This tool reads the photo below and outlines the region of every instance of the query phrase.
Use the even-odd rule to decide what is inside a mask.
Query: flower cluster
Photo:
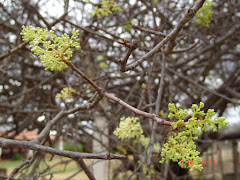
[[[138,121],[138,118],[136,117],[128,117],[126,118],[124,117],[120,119],[119,127],[114,131],[114,135],[116,135],[119,139],[123,140],[129,138],[134,138],[138,136],[142,135],[143,131],[141,125]]]
[[[72,93],[76,92],[76,90],[71,87],[65,87],[67,88],[63,88],[59,94],[58,92],[56,96],[58,99],[62,99],[60,98],[65,99],[69,99],[73,97]]]
[[[72,48],[74,48],[79,49],[80,47],[78,36],[79,36],[79,31],[74,28],[72,31],[72,35],[71,37],[65,33],[60,37],[56,36],[53,30],[47,31],[49,30],[40,28],[35,29],[31,26],[25,27],[24,25],[21,34],[23,38],[23,41],[29,42],[30,44],[31,51],[33,51],[35,55],[37,55],[42,61],[42,63],[46,70],[50,68],[51,71],[56,70],[60,71],[68,67],[67,64],[72,56],[73,52]]]
[[[89,14],[94,15],[101,16],[101,15],[105,16],[109,16],[107,15],[112,14],[113,11],[117,11],[121,12],[122,10],[118,5],[117,3],[111,0],[101,0],[101,8],[96,7],[95,11],[92,13]]]
[[[176,117],[177,121],[171,124],[174,131],[169,135],[168,142],[163,145],[161,156],[162,156],[161,163],[165,162],[168,158],[177,163],[179,160],[194,161],[194,166],[188,166],[190,171],[195,169],[202,170],[201,159],[199,156],[200,153],[196,150],[196,145],[194,144],[194,140],[197,140],[199,135],[201,134],[201,128],[203,132],[209,130],[207,129],[212,129],[213,131],[217,131],[217,125],[220,129],[222,126],[226,126],[228,123],[224,117],[216,117],[213,121],[211,118],[215,113],[213,109],[209,109],[206,114],[202,109],[205,105],[201,102],[199,106],[195,104],[192,105],[192,111],[191,116],[186,122],[182,119],[188,115],[188,111],[177,108],[174,104],[170,103],[169,105],[169,109],[171,112],[168,117],[171,118]]]
[[[149,144],[150,140],[150,138],[143,135],[141,135],[139,139],[139,140],[143,147],[147,148]],[[153,147],[154,150],[156,151],[160,151],[161,148],[159,143],[155,143]]]
[[[146,148],[148,147],[150,140],[150,138],[143,135],[143,131],[141,125],[138,121],[139,119],[136,117],[128,117],[126,118],[124,117],[120,119],[119,127],[115,130],[113,134],[117,136],[117,137],[123,141],[123,140],[131,138],[136,140],[138,137],[142,146]],[[155,143],[153,147],[155,151],[160,151],[160,147],[161,148],[159,143]]]

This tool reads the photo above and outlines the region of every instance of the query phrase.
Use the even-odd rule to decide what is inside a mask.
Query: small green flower
[[[141,135],[140,139],[139,139],[141,144],[146,148],[148,145],[150,141],[150,138],[146,137],[143,135]]]
[[[80,47],[78,36],[79,36],[79,31],[74,28],[72,31],[72,35],[71,37],[65,33],[60,37],[56,36],[53,30],[47,31],[49,30],[40,28],[35,29],[31,26],[26,27],[24,25],[21,33],[23,40],[24,41],[29,42],[30,46],[29,46],[36,56],[38,56],[42,61],[42,63],[46,70],[50,68],[51,71],[56,70],[60,71],[68,67],[67,62],[68,64],[69,60],[72,56],[73,52],[72,48],[74,48],[79,49]]]
[[[63,88],[59,94],[58,92],[56,96],[58,99],[62,99],[60,98],[65,99],[69,99],[73,97],[72,93],[77,91],[71,87],[65,87],[67,88]]]
[[[90,15],[105,16],[109,16],[107,15],[112,14],[113,11],[117,11],[121,12],[122,10],[118,5],[117,3],[111,0],[101,0],[101,8],[96,7],[94,12],[90,13]]]
[[[128,117],[126,118],[124,117],[120,119],[119,127],[115,130],[113,134],[117,136],[119,139],[123,140],[129,138],[134,138],[138,136],[142,135],[143,131],[141,125],[138,121],[139,119],[136,117]]]

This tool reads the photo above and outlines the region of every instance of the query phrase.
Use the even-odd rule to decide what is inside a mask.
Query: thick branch
[[[14,147],[31,149],[37,151],[44,152],[61,156],[68,157],[75,160],[78,159],[103,159],[107,160],[112,159],[126,159],[126,156],[122,155],[110,154],[101,154],[83,153],[75,152],[71,151],[67,151],[53,148],[44,146],[42,145],[34,144],[33,142],[27,141],[22,141],[12,140],[8,139],[0,138],[0,147],[6,148],[10,147]]]
[[[82,159],[78,159],[77,161],[79,165],[84,171],[89,178],[91,180],[96,180],[96,179],[93,174],[85,163]]]
[[[231,132],[233,133],[220,134],[218,139],[221,140],[227,140],[240,139],[240,132]]]

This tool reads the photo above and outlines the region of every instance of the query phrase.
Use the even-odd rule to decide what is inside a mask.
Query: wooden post
[[[223,179],[224,171],[223,165],[222,154],[222,148],[225,149],[225,146],[223,146],[223,142],[219,142],[221,143],[218,143],[218,147],[219,151],[218,156],[218,161],[220,166],[220,170],[221,176]]]
[[[240,180],[239,169],[239,158],[238,145],[236,140],[235,139],[232,143],[233,158],[234,168],[235,180]]]
[[[211,157],[211,161],[212,165],[211,163],[212,168],[211,166],[213,176],[212,177],[213,180],[217,179],[216,178],[215,173],[215,168],[213,164],[214,160],[214,149],[215,145],[213,142],[212,147]],[[207,164],[209,163],[208,161]]]
[[[64,149],[63,138],[63,136],[60,136],[59,139],[59,149],[62,150]]]
[[[108,153],[108,150],[101,144],[104,144],[107,148],[109,143],[108,134],[109,132],[107,119],[105,118],[103,114],[98,111],[97,110],[94,114],[94,127],[96,127],[100,132],[96,131],[95,130],[93,136],[97,139],[93,139],[93,152],[96,153]],[[93,173],[96,179],[99,180],[109,180],[109,161],[107,160],[94,160],[93,171]],[[103,109],[107,108],[107,102],[105,102],[102,100],[100,105],[101,105]],[[106,135],[101,135],[103,134],[101,132],[102,132]],[[99,141],[95,140],[98,139]]]

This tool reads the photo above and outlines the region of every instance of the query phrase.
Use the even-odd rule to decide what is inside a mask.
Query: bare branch
[[[125,72],[126,70],[126,65],[128,60],[130,56],[137,47],[138,45],[138,40],[133,40],[129,46],[129,48],[125,56],[122,60],[119,61],[120,65],[120,70],[121,72]]]
[[[213,90],[211,90],[203,86],[188,78],[178,73],[167,67],[166,68],[167,70],[176,75],[195,85],[200,88],[205,90],[209,92],[225,99],[235,104],[240,104],[239,102],[232,99],[228,97]]]
[[[172,51],[172,53],[181,53],[189,51],[197,46],[197,45],[200,41],[199,39],[198,41],[191,45],[190,47],[182,49],[177,49]]]
[[[187,13],[185,15],[179,22],[171,33],[166,36],[161,42],[150,51],[135,62],[127,67],[126,70],[126,71],[135,69],[138,65],[139,65],[144,61],[148,59],[154,55],[155,53],[159,52],[160,48],[169,41],[171,42],[171,45],[168,46],[168,48],[167,52],[169,53],[174,46],[172,45],[175,40],[176,37],[180,31],[188,21],[190,21],[195,14],[202,6],[205,1],[206,0],[201,0],[197,2],[193,8],[189,9]]]
[[[103,96],[104,96],[109,99],[121,105],[127,109],[133,112],[137,115],[143,116],[151,119],[157,122],[158,125],[164,125],[171,126],[171,122],[165,120],[156,116],[155,114],[151,114],[140,110],[130,105],[118,98],[110,94],[106,91],[102,91],[101,88],[90,79],[82,72],[78,69],[70,62],[69,63],[70,67],[81,76],[91,85]]]
[[[25,46],[25,45],[29,43],[25,42],[22,42],[22,43],[15,47],[15,48],[8,50],[9,51],[5,53],[1,55],[0,56],[0,61],[12,54],[14,53]]]
[[[82,153],[70,151],[67,151],[53,148],[41,145],[35,144],[33,142],[29,141],[22,141],[12,140],[8,139],[0,138],[0,147],[6,148],[11,147],[15,147],[31,149],[36,151],[45,152],[52,154],[68,157],[75,160],[78,159],[103,159],[107,160],[112,159],[126,159],[126,156],[122,155],[110,154],[100,154],[86,153]]]
[[[89,178],[91,180],[96,180],[96,179],[93,174],[89,169],[88,167],[82,159],[77,159],[77,162],[79,165],[84,171]]]
[[[140,30],[140,31],[147,32],[153,34],[158,35],[162,37],[166,37],[167,35],[167,34],[160,32],[156,31],[143,28],[138,26],[132,25],[133,27]]]

